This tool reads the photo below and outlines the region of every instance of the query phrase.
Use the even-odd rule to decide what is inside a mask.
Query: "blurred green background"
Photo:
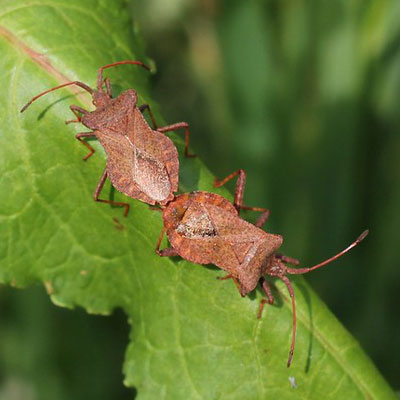
[[[143,5],[135,0],[134,15],[148,44],[148,53],[155,59],[159,69],[154,77],[154,93],[168,122],[185,120],[191,123],[193,148],[218,177],[222,177],[239,168],[246,169],[248,176],[245,198],[246,204],[270,208],[271,212],[268,229],[285,236],[283,251],[309,265],[329,257],[346,246],[365,228],[370,228],[370,236],[357,248],[340,260],[306,277],[330,308],[359,341],[391,384],[399,390],[400,322],[398,309],[400,286],[400,263],[398,253],[400,218],[400,2],[396,0],[342,1],[205,0],[193,2],[152,0]]]
[[[272,214],[267,229],[285,236],[284,253],[301,260],[304,265],[314,264],[342,249],[367,227],[372,231],[364,243],[336,263],[309,275],[307,279],[336,315],[357,339],[395,389],[400,389],[398,295],[400,287],[400,264],[397,253],[400,197],[400,119],[398,111],[400,87],[400,2],[396,0],[293,0],[289,1],[265,0],[167,0],[132,0],[132,12],[136,26],[142,33],[149,53],[159,69],[153,78],[153,93],[168,124],[183,120],[191,123],[191,146],[217,176],[222,177],[241,167],[249,174],[245,198],[247,204],[269,208]],[[7,288],[0,288],[0,310],[2,317],[0,332],[0,400],[36,399],[34,387],[39,387],[40,399],[129,399],[134,391],[122,388],[121,367],[128,334],[128,326],[121,312],[110,318],[88,316],[82,312],[63,310],[52,306],[42,288],[33,288],[23,292]],[[74,346],[63,348],[59,346],[65,337],[74,338]],[[24,359],[17,358],[14,348],[23,349]],[[79,369],[72,368],[74,358],[81,360]],[[42,320],[41,327],[32,322]],[[32,374],[38,364],[37,374]]]

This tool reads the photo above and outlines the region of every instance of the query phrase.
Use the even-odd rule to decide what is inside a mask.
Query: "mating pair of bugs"
[[[300,261],[277,253],[283,241],[282,236],[265,232],[261,227],[268,219],[269,209],[245,206],[243,200],[246,177],[244,170],[239,170],[220,181],[215,179],[216,188],[237,176],[236,188],[233,204],[221,196],[210,192],[199,191],[177,195],[179,176],[178,152],[174,144],[164,133],[184,128],[185,136],[185,156],[194,157],[189,152],[189,126],[185,121],[159,128],[148,105],[137,106],[137,91],[130,89],[112,99],[110,79],[102,77],[104,69],[124,64],[134,64],[149,70],[147,66],[138,61],[121,61],[99,68],[96,91],[80,81],[68,82],[45,91],[34,97],[22,108],[21,112],[25,111],[30,104],[43,95],[66,86],[76,85],[87,91],[92,97],[95,110],[90,112],[75,105],[69,107],[77,118],[65,123],[80,122],[92,131],[77,134],[76,138],[90,150],[83,160],[87,160],[95,151],[84,139],[94,137],[98,139],[107,153],[107,164],[94,193],[94,200],[125,207],[125,217],[129,211],[129,204],[99,198],[107,176],[115,188],[130,197],[152,205],[158,205],[162,209],[164,226],[156,246],[156,253],[162,256],[179,256],[194,263],[215,265],[229,273],[223,279],[232,278],[243,297],[260,285],[267,298],[261,301],[257,316],[259,319],[265,303],[274,304],[274,299],[270,285],[263,277],[267,275],[281,279],[285,284],[291,297],[293,319],[292,338],[287,367],[291,365],[295,347],[296,327],[295,295],[287,274],[303,274],[326,265],[344,254],[364,239],[369,231],[364,231],[352,244],[334,256],[310,268],[290,268],[287,264],[297,266]],[[262,212],[255,224],[251,224],[238,216],[242,209]],[[159,250],[165,232],[172,247]],[[149,114],[154,128],[151,128],[143,116],[145,109]]]

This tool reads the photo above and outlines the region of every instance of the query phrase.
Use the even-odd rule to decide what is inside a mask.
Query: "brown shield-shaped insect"
[[[260,228],[268,219],[269,211],[261,208],[243,206],[243,196],[245,184],[245,174],[243,170],[238,170],[220,182],[216,180],[215,185],[220,186],[235,176],[239,175],[235,192],[235,199],[233,204],[221,196],[213,193],[205,192],[193,192],[179,195],[164,208],[163,213],[164,226],[156,246],[156,252],[161,256],[173,256],[178,255],[189,261],[201,264],[213,264],[228,272],[227,276],[221,279],[229,278],[233,279],[242,296],[246,295],[260,283],[263,291],[268,299],[261,302],[257,317],[260,318],[265,303],[273,304],[274,300],[270,286],[263,277],[267,275],[280,278],[285,284],[291,296],[293,320],[292,339],[287,366],[291,365],[295,347],[296,327],[296,314],[294,290],[286,274],[303,274],[321,267],[337,259],[359,243],[369,232],[365,231],[347,248],[334,256],[314,266],[307,268],[290,268],[286,264],[299,265],[298,260],[276,253],[283,241],[282,236],[265,232]],[[263,212],[254,225],[239,217],[239,209],[247,209]],[[160,245],[165,231],[172,247],[160,250]]]
[[[25,111],[35,100],[48,93],[66,86],[77,85],[91,94],[96,109],[90,112],[75,105],[70,106],[71,111],[76,115],[76,119],[65,123],[80,122],[92,131],[77,134],[76,138],[91,151],[84,157],[85,161],[94,153],[94,149],[83,138],[97,137],[107,153],[107,164],[94,193],[93,200],[125,207],[125,217],[128,213],[130,204],[108,200],[98,199],[107,177],[116,189],[132,198],[137,199],[152,205],[156,204],[165,205],[174,198],[174,192],[178,190],[179,172],[179,163],[177,150],[173,142],[162,133],[185,128],[185,153],[186,157],[195,156],[188,153],[190,131],[187,122],[182,122],[159,128],[158,129],[150,108],[146,103],[137,107],[137,92],[131,89],[125,91],[116,98],[112,98],[110,82],[108,78],[103,81],[103,70],[117,65],[130,64],[138,65],[148,70],[146,65],[138,61],[120,61],[98,68],[97,89],[94,90],[82,82],[76,81],[65,83],[45,91],[34,97],[22,108],[21,112]],[[149,126],[142,114],[147,109],[153,122],[154,130]]]

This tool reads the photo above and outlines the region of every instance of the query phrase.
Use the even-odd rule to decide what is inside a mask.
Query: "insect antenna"
[[[88,86],[82,82],[78,81],[71,81],[73,82],[68,82],[57,86],[47,90],[39,94],[32,98],[29,102],[24,105],[20,112],[24,112],[33,102],[42,96],[48,93],[67,86],[76,85],[82,88],[87,91],[91,94],[93,93],[93,90]]]
[[[331,262],[340,257],[346,253],[351,249],[357,245],[368,235],[369,231],[365,230],[357,239],[346,248],[332,257],[314,266],[307,268],[303,268],[297,269],[286,267],[286,271],[291,274],[303,274],[311,271],[321,267]],[[293,288],[287,276],[283,275],[279,277],[285,284],[289,292],[291,298],[292,306],[292,316],[293,320],[292,325],[292,338],[287,365],[289,368],[292,362],[295,347],[296,335],[296,312],[295,297]]]
[[[314,270],[323,266],[333,261],[342,256],[357,245],[368,235],[369,231],[367,228],[353,243],[352,243],[346,248],[332,257],[318,264],[308,268],[291,268],[287,267],[286,269],[289,274],[304,274]]]
[[[291,298],[292,304],[292,320],[293,318],[292,327],[292,338],[287,365],[288,369],[289,368],[292,362],[294,353],[296,337],[296,323],[297,319],[296,316],[296,312],[295,297],[293,288],[289,280],[286,276],[280,276],[279,278],[284,282],[287,287],[288,290]]]
[[[149,71],[150,71],[150,67],[139,61],[133,61],[130,60],[126,61],[121,61],[110,64],[108,64],[99,68],[98,73],[97,88],[100,92],[102,90],[103,80],[102,74],[104,69],[120,65],[129,64],[138,65]]]

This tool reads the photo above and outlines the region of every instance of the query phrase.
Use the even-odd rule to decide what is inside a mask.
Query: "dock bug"
[[[199,191],[179,195],[163,209],[163,220],[164,226],[156,246],[156,253],[162,256],[174,256],[178,255],[189,261],[200,264],[213,264],[228,272],[227,276],[220,279],[232,278],[243,298],[259,284],[267,297],[261,301],[258,312],[257,317],[260,318],[265,303],[274,304],[274,299],[269,282],[263,278],[267,276],[277,277],[284,282],[288,290],[292,304],[292,339],[287,366],[291,365],[295,348],[296,330],[296,317],[295,296],[293,288],[287,274],[305,274],[329,263],[340,257],[363,240],[368,233],[367,229],[356,240],[345,249],[334,256],[316,265],[306,268],[290,268],[287,264],[298,266],[298,260],[276,253],[283,242],[283,236],[266,232],[260,228],[268,219],[269,211],[262,208],[250,207],[243,205],[243,198],[246,176],[243,170],[238,170],[221,181],[216,180],[215,186],[221,186],[233,177],[238,176],[233,204],[221,196],[213,193]],[[254,210],[262,212],[255,224],[251,224],[240,217],[238,212],[242,209]],[[160,250],[160,244],[166,232],[171,247]]]
[[[86,161],[96,151],[83,139],[94,137],[98,139],[107,153],[107,164],[94,192],[93,198],[96,201],[125,207],[125,217],[129,211],[129,204],[99,198],[107,176],[115,188],[131,198],[140,200],[151,205],[165,205],[174,198],[174,192],[178,190],[179,172],[179,163],[177,150],[173,142],[164,133],[184,128],[185,136],[185,153],[187,157],[195,156],[188,153],[190,131],[187,122],[182,122],[158,128],[148,104],[137,105],[138,98],[136,90],[129,89],[122,93],[117,98],[112,98],[111,87],[109,78],[103,79],[103,71],[108,68],[120,65],[129,64],[137,65],[149,70],[148,66],[139,61],[119,61],[99,68],[98,73],[96,91],[80,81],[67,82],[45,91],[32,98],[20,111],[25,111],[32,103],[45,94],[67,86],[75,85],[85,90],[91,95],[95,110],[90,112],[76,105],[69,106],[76,118],[65,123],[80,122],[92,131],[77,134],[76,139],[89,149],[89,153],[82,159]],[[147,109],[153,124],[153,130],[148,124],[142,114]]]

